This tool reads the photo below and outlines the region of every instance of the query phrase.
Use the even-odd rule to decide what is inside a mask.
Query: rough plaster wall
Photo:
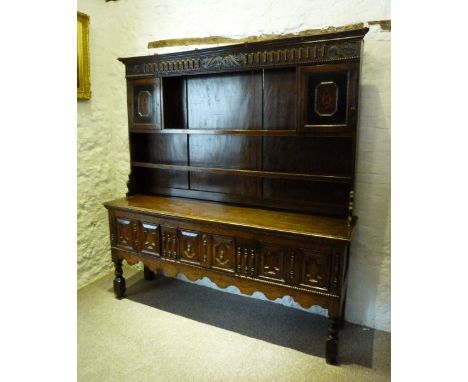
[[[82,286],[94,280],[112,268],[108,253],[109,242],[108,223],[105,209],[102,206],[102,202],[118,195],[114,178],[115,169],[110,158],[115,153],[112,146],[111,121],[112,113],[108,103],[110,79],[108,69],[109,62],[113,59],[109,56],[107,22],[104,1],[79,1],[78,10],[91,16],[90,29],[90,45],[91,83],[92,97],[90,101],[78,101],[77,109],[78,119],[77,133],[78,145],[78,230],[78,287]]]
[[[79,104],[78,111],[79,170],[78,189],[79,214],[78,273],[79,285],[84,285],[110,269],[107,220],[101,201],[124,195],[129,166],[124,66],[115,60],[119,57],[169,52],[186,48],[147,50],[147,42],[161,39],[225,35],[231,37],[241,37],[265,33],[289,33],[307,29],[335,26],[374,20],[390,19],[390,4],[389,0],[321,1],[290,0],[224,1],[207,0],[170,2],[150,0],[106,2],[78,0],[78,10],[91,15],[91,79],[93,96],[88,105]],[[358,153],[355,211],[360,218],[352,251],[346,320],[390,331],[390,33],[381,31],[374,25],[365,40],[361,85],[360,131]],[[299,307],[294,301],[287,297],[277,301],[286,305]],[[217,287],[206,278],[197,283]],[[323,310],[313,306],[310,311],[326,314]],[[228,287],[227,292],[238,293],[238,288]],[[264,298],[260,292],[253,297]]]

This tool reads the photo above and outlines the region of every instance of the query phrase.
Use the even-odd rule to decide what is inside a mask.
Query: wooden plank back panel
[[[263,152],[263,169],[267,171],[290,172],[294,173],[315,174],[340,175],[351,175],[353,170],[352,163],[349,159],[352,155],[353,146],[353,142],[351,138],[336,138],[293,136],[291,137],[264,137]]]
[[[235,195],[238,197],[253,198],[260,200],[262,196],[261,194],[262,180],[256,177],[249,177],[233,175],[224,175],[194,172],[190,172],[190,190],[205,191],[225,194],[226,199],[229,200],[229,195]]]
[[[153,195],[160,194],[160,190],[165,188],[168,189],[189,189],[188,176],[188,172],[182,171],[165,170],[148,168],[136,167],[132,167],[132,175],[135,179],[134,181],[137,186],[138,193]]]
[[[262,122],[262,75],[260,70],[253,72],[232,73],[189,77],[187,81],[188,117],[189,128],[240,129],[256,129],[261,128]]]
[[[189,138],[189,164],[193,166],[219,167],[240,169],[261,170],[262,137],[227,136],[217,135],[191,135]]]
[[[282,130],[288,129],[295,130],[296,126],[296,69],[292,68],[264,70],[264,81],[263,112],[264,117],[263,125],[263,129]]]
[[[143,162],[167,164],[182,165],[188,165],[187,138],[185,135],[153,134],[142,134],[134,133],[129,135],[131,162]]]

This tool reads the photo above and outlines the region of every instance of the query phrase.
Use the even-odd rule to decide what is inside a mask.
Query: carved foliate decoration
[[[219,56],[205,57],[201,59],[201,64],[202,68],[207,69],[222,69],[220,68],[227,69],[237,67],[245,65],[246,61],[246,55],[242,54],[232,55],[233,54],[225,56]]]
[[[137,183],[136,180],[135,173],[131,171],[128,176],[127,186],[127,190],[126,197],[134,195],[138,193]]]
[[[192,73],[212,72],[237,69],[241,70],[299,64],[334,62],[359,58],[361,43],[359,39],[348,41],[296,43],[285,43],[281,47],[272,49],[268,47],[255,49],[251,46],[247,46],[245,51],[233,54],[207,53],[188,52],[184,58],[179,54],[155,55],[150,57],[151,62],[133,62],[126,65],[127,76],[150,74],[158,76],[168,76]],[[141,60],[149,60],[147,57]]]
[[[328,57],[333,59],[334,58],[340,58],[352,56],[358,56],[359,54],[359,46],[355,41],[353,42],[344,42],[337,44],[333,44],[328,47]]]

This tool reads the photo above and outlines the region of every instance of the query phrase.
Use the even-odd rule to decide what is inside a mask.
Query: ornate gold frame
[[[77,95],[78,99],[90,100],[91,96],[90,75],[89,43],[89,16],[81,12],[77,12]]]

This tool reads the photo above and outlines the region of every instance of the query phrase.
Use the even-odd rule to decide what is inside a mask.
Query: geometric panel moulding
[[[336,113],[338,105],[338,88],[334,81],[328,81],[326,82],[321,82],[316,86],[315,91],[315,112],[320,116],[331,116]]]
[[[140,117],[147,117],[151,114],[151,110],[152,96],[150,92],[146,90],[138,92],[138,113]]]

